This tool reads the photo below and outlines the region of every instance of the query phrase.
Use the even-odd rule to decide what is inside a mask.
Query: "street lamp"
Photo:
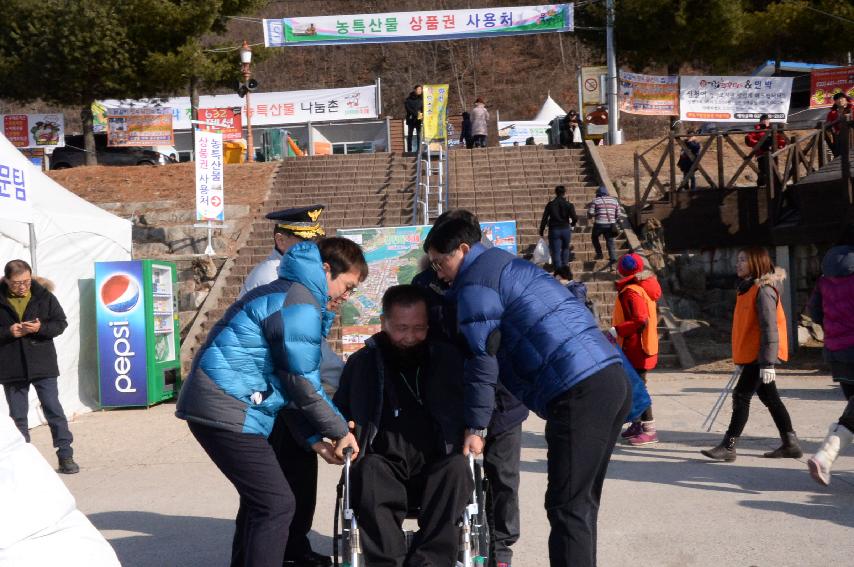
[[[251,66],[252,52],[251,48],[245,39],[240,49],[240,57],[244,84],[248,86],[251,74]],[[250,111],[250,92],[247,87],[245,96],[246,98],[246,116],[248,153],[247,162],[254,162],[254,150]]]

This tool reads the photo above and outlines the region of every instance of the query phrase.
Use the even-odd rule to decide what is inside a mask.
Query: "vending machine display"
[[[174,397],[179,384],[180,365],[179,324],[176,305],[177,272],[174,263],[151,260],[95,263],[96,312],[98,339],[100,403],[102,407],[149,406]]]

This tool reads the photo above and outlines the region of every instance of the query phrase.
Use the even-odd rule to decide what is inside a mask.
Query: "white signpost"
[[[213,255],[212,235],[214,228],[221,227],[224,220],[223,161],[223,137],[221,132],[204,131],[196,129],[195,134],[195,149],[196,222],[202,221],[206,224],[198,224],[194,226],[206,228],[209,236],[205,255]],[[214,221],[220,226],[214,226]]]

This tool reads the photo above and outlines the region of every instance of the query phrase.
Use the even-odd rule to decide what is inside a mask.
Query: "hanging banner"
[[[59,113],[52,114],[11,114],[2,116],[3,133],[12,144],[19,148],[46,148],[61,147],[65,145],[64,136],[64,115]]]
[[[642,115],[651,115],[674,116],[679,115],[679,77],[638,74],[620,71],[619,76],[619,109],[623,112]]]
[[[32,182],[32,173],[35,171],[21,152],[14,149],[4,137],[0,135],[0,179],[0,219],[10,220],[25,223],[33,223],[33,199],[32,190],[35,189]]]
[[[265,47],[283,47],[288,46],[429,41],[573,31],[573,4],[547,4],[545,5],[496,8],[422,11],[347,15],[299,17],[263,20]]]
[[[595,105],[606,104],[606,94],[603,79],[607,77],[607,66],[597,66],[595,67],[582,67],[581,72],[581,88],[583,105]]]
[[[223,161],[223,137],[221,133],[208,131],[196,130],[195,141],[196,221],[224,221]]]
[[[174,145],[174,137],[172,123],[172,113],[170,109],[150,108],[113,108],[107,109],[106,119],[107,123],[107,143],[108,147],[138,146]]]
[[[242,115],[241,110],[238,106],[236,113],[234,108],[200,108],[198,112],[198,120],[209,124],[199,124],[199,129],[207,131],[219,131],[223,136],[223,140],[235,140],[243,138],[242,125]]]
[[[498,121],[498,131],[499,145],[504,146],[525,145],[529,139],[533,139],[534,144],[542,144],[546,145],[549,143],[547,131],[551,126],[549,123],[538,122],[534,121]]]
[[[815,70],[811,71],[810,104],[810,108],[825,107],[833,106],[833,95],[839,92],[845,93],[850,98],[854,98],[854,66]]]
[[[440,84],[438,85],[423,85],[423,99],[424,115],[423,119],[424,139],[429,142],[436,140],[445,140],[447,135],[447,111],[449,88],[449,84]]]
[[[249,112],[253,126],[292,124],[303,124],[309,122],[334,121],[378,118],[377,108],[378,90],[376,84],[349,88],[252,93]],[[194,127],[191,122],[190,97],[176,97],[159,99],[125,100],[110,99],[94,103],[92,107],[96,132],[106,130],[106,114],[115,114],[115,109],[138,109],[142,107],[153,107],[172,112],[174,130],[189,130]],[[236,94],[200,96],[199,108],[240,108],[245,112],[245,100]]]
[[[741,122],[754,122],[763,114],[767,114],[772,122],[785,123],[788,115],[793,77],[700,76],[680,76],[680,119],[684,121]]]

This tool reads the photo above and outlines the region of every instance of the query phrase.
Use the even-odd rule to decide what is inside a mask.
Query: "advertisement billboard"
[[[199,124],[199,129],[206,131],[220,131],[225,141],[243,139],[242,124],[242,113],[239,107],[236,113],[234,108],[200,108],[198,112],[198,120],[209,124]]]
[[[633,114],[646,115],[675,116],[679,114],[679,76],[646,75],[620,71],[619,76],[619,107],[620,111]]]
[[[854,66],[815,70],[811,71],[810,108],[825,107],[833,106],[833,95],[839,92],[845,93],[850,98],[854,98]]]
[[[785,123],[789,109],[793,77],[699,76],[684,76],[680,77],[680,119],[684,121],[741,122],[756,122],[762,114],[768,114],[772,122]]]
[[[534,144],[542,144],[546,145],[549,143],[547,131],[551,126],[549,123],[542,123],[534,121],[498,121],[498,131],[499,145],[504,146],[525,145],[528,138],[533,138]]]
[[[10,114],[2,116],[3,134],[14,145],[19,148],[49,148],[65,146],[64,135],[64,116],[60,113],[52,114]]]
[[[171,110],[158,108],[116,109],[107,109],[106,119],[107,123],[107,145],[111,147],[128,146],[141,146],[174,145],[174,139]]]

